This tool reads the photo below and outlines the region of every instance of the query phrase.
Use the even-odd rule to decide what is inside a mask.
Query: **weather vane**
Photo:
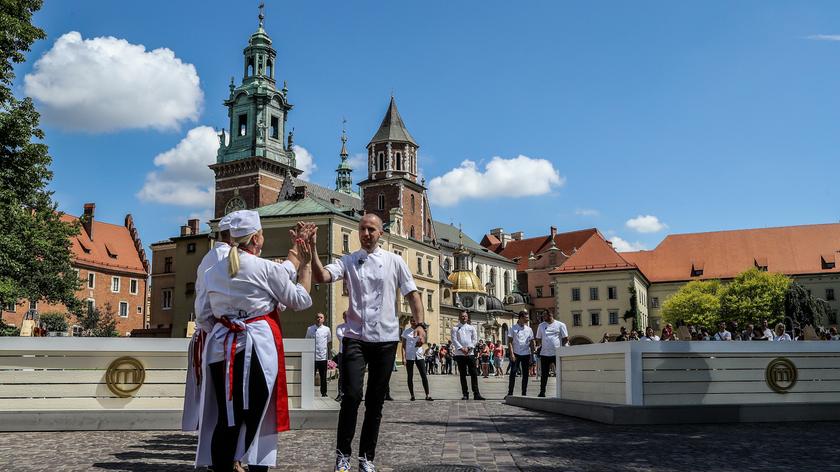
[[[259,5],[259,17],[258,15],[259,21],[259,27],[262,28],[263,26],[263,21],[265,17],[264,12],[265,5],[264,1],[261,1]]]

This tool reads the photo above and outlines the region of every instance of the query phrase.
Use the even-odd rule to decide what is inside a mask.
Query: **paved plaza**
[[[572,418],[529,411],[505,405],[501,401],[506,389],[504,379],[483,379],[481,385],[488,402],[461,401],[456,376],[431,376],[435,402],[408,402],[403,370],[392,379],[392,392],[397,401],[386,403],[377,461],[382,471],[434,471],[436,465],[478,466],[472,470],[501,471],[766,471],[840,471],[840,450],[837,446],[839,423],[817,423],[639,426],[629,427],[609,426]],[[0,471],[136,471],[191,472],[196,442],[195,435],[173,431],[157,432],[68,432],[0,433]],[[308,430],[285,433],[280,436],[278,471],[332,471],[334,430]],[[528,392],[534,396],[537,392],[534,384]]]

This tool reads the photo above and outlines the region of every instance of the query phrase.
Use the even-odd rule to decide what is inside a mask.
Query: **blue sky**
[[[553,224],[562,231],[594,227],[632,247],[654,248],[665,234],[755,227],[837,222],[840,218],[837,172],[840,150],[840,35],[840,4],[829,2],[454,2],[329,2],[267,1],[266,28],[278,52],[277,75],[288,82],[293,109],[288,124],[317,166],[308,179],[333,187],[342,117],[347,117],[350,154],[362,153],[383,115],[392,89],[407,127],[421,146],[420,168],[430,182],[439,177],[432,213],[438,221],[462,223],[465,231],[477,240],[494,226],[541,236]],[[39,58],[55,48],[57,39],[75,30],[83,42],[109,36],[145,48],[137,57],[159,48],[169,49],[175,58],[161,59],[179,72],[171,77],[131,73],[138,64],[117,61],[112,77],[106,63],[97,75],[84,75],[97,67],[65,55],[42,72],[39,108],[61,106],[64,90],[56,82],[67,67],[75,94],[108,90],[107,99],[80,99],[63,114],[45,115],[43,125],[54,161],[52,188],[61,210],[78,215],[84,202],[97,202],[97,218],[116,223],[132,212],[146,244],[174,235],[189,215],[206,215],[206,205],[156,201],[139,197],[150,172],[162,172],[154,158],[175,148],[196,127],[225,128],[228,114],[222,105],[231,75],[242,80],[242,50],[257,24],[257,2],[170,2],[52,1],[34,19],[49,37],[35,44],[26,63],[17,68],[16,94],[25,94],[24,79]],[[154,124],[157,114],[134,123],[130,117],[140,106],[156,105],[157,94],[183,100],[193,111],[169,110],[175,121]],[[474,191],[441,195],[447,185],[465,186],[480,183]],[[120,111],[96,128],[87,125],[112,109]],[[179,90],[194,76],[200,81],[190,95]],[[101,131],[111,121],[117,129]]]

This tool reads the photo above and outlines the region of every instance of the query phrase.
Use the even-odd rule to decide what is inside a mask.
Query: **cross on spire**
[[[259,28],[263,28],[263,24],[265,16],[264,13],[265,4],[264,1],[261,1],[258,8],[259,8],[259,16],[258,14],[259,22]]]

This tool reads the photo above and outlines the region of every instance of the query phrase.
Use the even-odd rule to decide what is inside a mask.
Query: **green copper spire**
[[[358,194],[352,190],[352,170],[353,170],[348,161],[349,154],[346,147],[346,143],[348,139],[346,133],[346,118],[343,122],[341,140],[342,144],[340,154],[341,161],[336,171],[336,186],[335,190],[342,193],[358,196]]]

